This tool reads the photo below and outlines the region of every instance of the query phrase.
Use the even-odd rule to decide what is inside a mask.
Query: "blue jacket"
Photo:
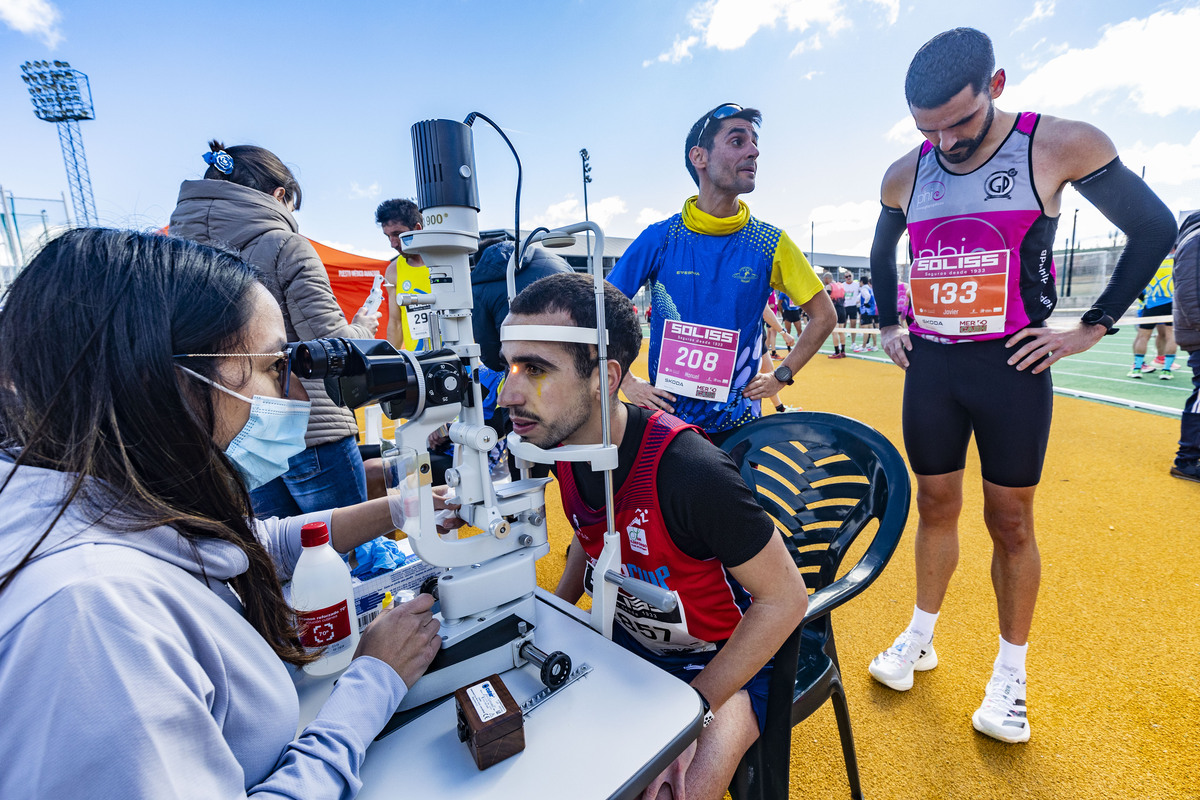
[[[507,266],[514,249],[513,242],[501,242],[486,249],[471,274],[473,305],[472,324],[475,341],[480,344],[483,365],[501,372],[504,366],[499,357],[500,348],[499,329],[508,313]],[[537,279],[561,272],[568,272],[572,269],[565,260],[549,253],[540,247],[532,246],[526,253],[526,263],[517,270],[515,278],[517,293]]]

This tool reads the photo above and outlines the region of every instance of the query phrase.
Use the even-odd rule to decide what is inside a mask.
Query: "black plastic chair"
[[[763,734],[743,757],[729,790],[735,799],[789,797],[791,728],[832,700],[852,798],[862,798],[854,741],[837,656],[830,612],[866,589],[882,571],[898,545],[908,517],[911,490],[907,468],[897,449],[880,433],[856,420],[828,413],[796,412],[766,416],[742,427],[723,444],[759,502],[784,533],[784,539],[811,592],[805,618],[777,652],[769,691],[767,716]],[[842,561],[859,535],[870,535],[871,522],[879,522],[857,563],[843,570]]]

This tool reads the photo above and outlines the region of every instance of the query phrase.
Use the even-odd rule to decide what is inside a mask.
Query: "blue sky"
[[[101,223],[146,229],[166,223],[182,180],[201,177],[207,138],[266,146],[295,169],[304,191],[301,232],[334,246],[381,257],[389,250],[371,215],[379,200],[415,194],[409,127],[417,120],[482,111],[506,129],[525,165],[522,228],[582,220],[580,147],[591,153],[590,213],[610,235],[633,237],[648,223],[675,213],[694,188],[683,167],[683,138],[692,122],[717,103],[732,101],[764,111],[758,187],[747,199],[755,215],[787,229],[804,249],[866,255],[878,210],[879,183],[886,166],[919,141],[903,100],[903,72],[917,47],[943,29],[969,24],[991,34],[1009,85],[997,105],[1006,110],[1031,110],[1090,121],[1112,137],[1127,164],[1140,171],[1174,211],[1200,207],[1200,92],[1195,89],[1194,43],[1200,40],[1200,2],[1027,0],[988,4],[886,0],[557,0],[550,2],[319,3],[315,2],[95,3],[72,0],[0,0],[0,185],[19,196],[56,197],[68,187],[54,127],[35,118],[18,66],[27,59],[62,58],[90,76],[97,118],[81,124]],[[511,227],[516,167],[497,134],[478,122],[474,141],[481,188],[481,227]],[[1076,206],[1083,243],[1102,243],[1113,229],[1068,188],[1057,240],[1063,244]]]

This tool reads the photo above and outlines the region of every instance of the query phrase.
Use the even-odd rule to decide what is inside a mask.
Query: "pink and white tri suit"
[[[1041,115],[1027,112],[1021,113],[1005,141],[985,164],[967,174],[956,174],[943,169],[930,142],[923,143],[906,216],[913,262],[908,286],[913,320],[909,332],[942,343],[1003,338],[1046,319],[1056,304],[1055,273],[1052,250],[1058,219],[1047,217],[1034,187],[1031,156],[1032,141]]]

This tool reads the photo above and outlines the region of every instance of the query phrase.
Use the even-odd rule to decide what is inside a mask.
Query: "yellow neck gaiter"
[[[697,207],[696,203],[699,195],[690,197],[686,200],[682,212],[683,222],[687,228],[697,233],[715,236],[725,236],[736,232],[743,228],[748,222],[750,217],[748,206],[742,200],[738,200],[738,212],[734,216],[721,218],[716,217],[705,212]]]

